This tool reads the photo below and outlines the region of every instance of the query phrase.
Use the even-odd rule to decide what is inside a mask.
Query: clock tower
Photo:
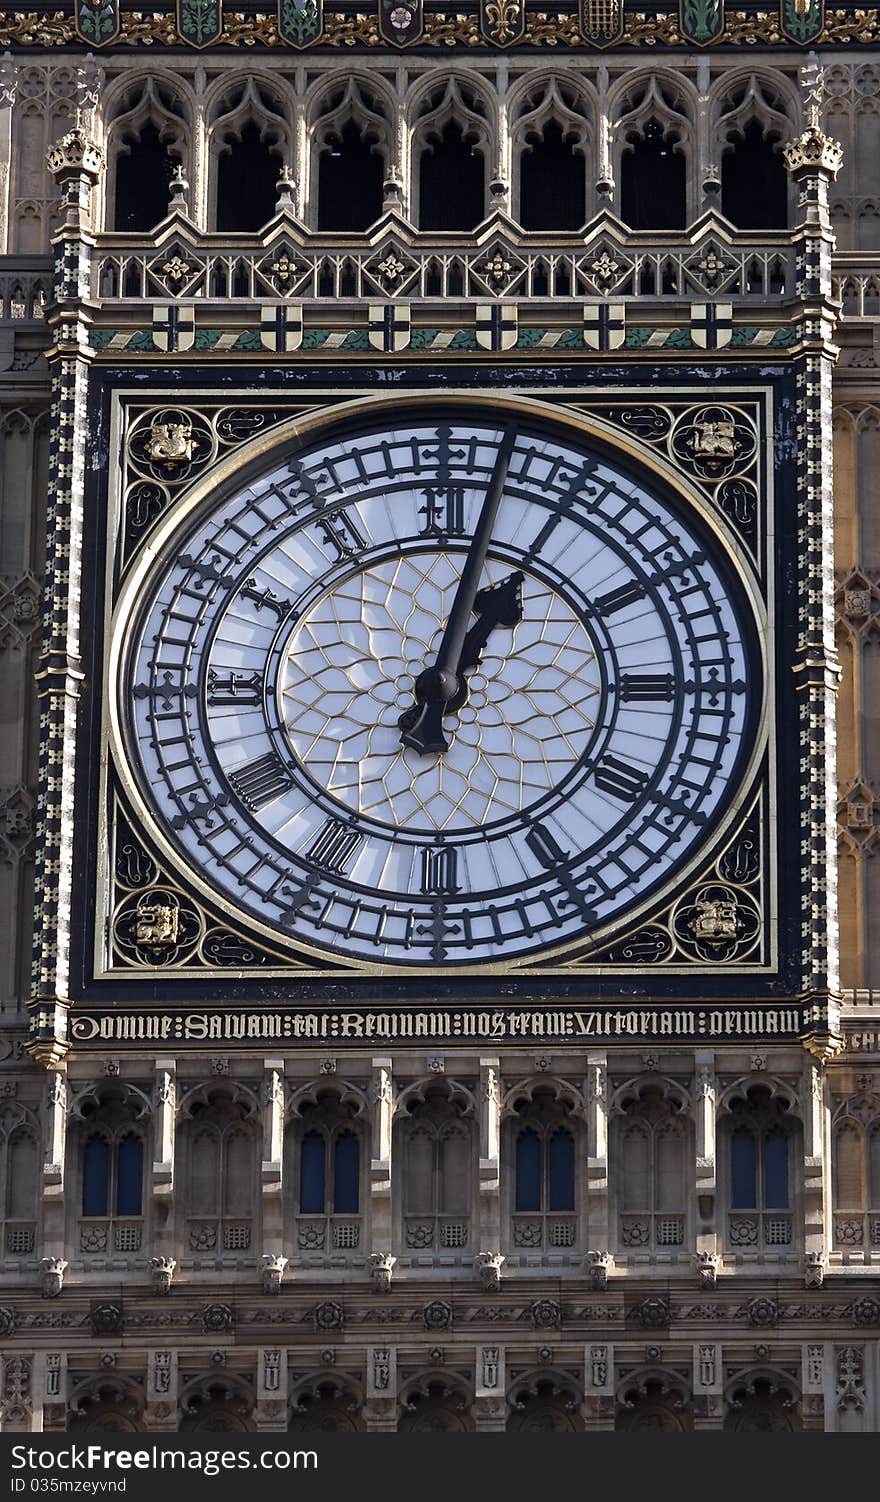
[[[7,233],[11,362],[34,352],[27,402],[52,389],[44,476],[33,448],[33,558],[8,599],[44,599],[42,633],[31,638],[38,801],[34,849],[15,834],[14,952],[26,928],[27,862],[34,860],[32,981],[17,986],[2,1039],[0,1315],[29,1375],[11,1427],[159,1430],[841,1430],[880,1427],[872,1283],[880,1257],[880,1059],[874,1079],[875,896],[868,868],[876,803],[863,731],[877,693],[861,655],[876,613],[865,502],[877,458],[870,439],[832,435],[837,388],[861,434],[874,368],[875,254],[848,218],[868,172],[858,101],[878,87],[861,54],[818,4],[726,19],[722,5],[657,17],[583,4],[568,17],[485,4],[454,17],[406,3],[335,15],[312,3],[232,16],[208,1],[141,21],[111,1],[73,8],[60,54],[49,22],[9,36]],[[41,180],[42,255],[28,257],[23,184]],[[47,1297],[70,1319],[63,1349],[37,1319]],[[8,618],[31,641],[20,603]]]

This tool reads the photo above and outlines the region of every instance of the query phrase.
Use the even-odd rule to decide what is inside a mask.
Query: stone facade
[[[880,710],[880,554],[875,497],[880,463],[880,246],[875,175],[880,71],[864,52],[824,42],[817,57],[785,44],[659,56],[635,42],[554,57],[521,45],[404,53],[377,39],[369,50],[253,51],[246,66],[227,48],[158,56],[152,48],[54,54],[49,39],[7,55],[0,80],[0,761],[0,1426],[5,1430],[877,1430],[880,1426],[880,867],[880,750],[871,731]],[[801,494],[826,522],[812,533],[815,637],[801,643],[805,703],[802,744],[815,784],[815,819],[803,835],[818,878],[802,945],[829,1010],[810,1038],[619,1041],[439,1039],[225,1041],[176,1047],[174,1034],[70,1046],[64,1031],[75,950],[75,746],[82,683],[102,666],[93,641],[78,638],[80,584],[91,563],[78,557],[90,372],[99,360],[174,364],[201,351],[209,395],[211,361],[239,358],[236,392],[277,355],[381,361],[420,332],[422,350],[451,362],[482,350],[500,360],[528,330],[535,348],[616,351],[584,320],[583,305],[615,297],[643,348],[714,350],[694,332],[707,303],[733,319],[733,347],[753,353],[805,316]],[[720,164],[751,122],[788,146],[787,230],[718,233]],[[650,120],[659,121],[685,162],[686,229],[633,239],[620,227],[622,156]],[[420,232],[420,158],[449,119],[464,127],[484,163],[485,221],[472,235]],[[378,230],[340,236],[319,226],[319,162],[328,139],[351,120],[381,157],[384,215]],[[216,461],[235,446],[207,395],[176,418],[167,401],[140,450],[135,506],[175,497],[203,451]],[[551,121],[583,162],[586,232],[541,235],[521,228],[522,155]],[[277,156],[280,230],[235,241],[217,230],[218,160],[254,122]],[[141,236],[112,228],[119,159],[147,123],[179,165],[165,228]],[[572,1196],[518,1210],[514,1190],[519,1139],[527,1131],[548,1157],[559,1133],[572,1145]],[[789,1185],[783,1205],[762,1188],[745,1211],[732,1194],[733,1137],[747,1135],[764,1165],[781,1152]],[[323,1206],[302,1195],[308,1153],[320,1153]],[[103,1205],[84,1194],[91,1151],[110,1185]],[[834,753],[835,694],[838,867],[825,772]],[[201,1133],[213,1143],[209,1182],[192,1151]],[[142,1193],[119,1194],[137,1163]],[[336,1194],[344,1155],[352,1191]],[[829,635],[832,593],[840,676]]]

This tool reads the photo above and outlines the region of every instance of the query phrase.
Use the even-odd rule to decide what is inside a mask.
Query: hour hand
[[[402,744],[423,754],[442,753],[450,748],[442,726],[444,716],[460,709],[467,702],[468,688],[467,675],[478,667],[491,631],[497,627],[513,628],[522,618],[522,572],[515,572],[495,586],[488,586],[475,595],[473,609],[478,618],[465,634],[455,672],[445,671],[435,666],[420,674],[415,686],[416,703],[399,717]]]
[[[524,576],[521,572],[515,572],[495,585],[485,587],[475,596],[474,611],[478,618],[469,629],[464,640],[457,670],[459,691],[447,705],[446,713],[458,710],[466,703],[468,691],[467,675],[479,667],[484,649],[491,633],[497,627],[512,628],[522,620],[522,587]]]

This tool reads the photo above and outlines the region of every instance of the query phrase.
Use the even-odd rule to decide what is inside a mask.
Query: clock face
[[[627,919],[692,863],[741,783],[761,692],[751,610],[723,550],[691,511],[647,471],[640,478],[587,435],[517,415],[459,408],[445,416],[405,407],[395,420],[326,431],[280,455],[269,473],[187,515],[122,623],[117,715],[128,779],[177,860],[238,914],[309,954],[386,967],[458,967],[558,955]]]

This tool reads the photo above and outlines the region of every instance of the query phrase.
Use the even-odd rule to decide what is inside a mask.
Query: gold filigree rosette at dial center
[[[523,586],[523,619],[516,627],[492,631],[478,670],[468,676],[468,702],[445,722],[452,742],[445,756],[423,756],[401,746],[398,718],[413,701],[414,678],[435,655],[458,583],[465,554],[428,552],[392,560],[356,573],[322,597],[297,626],[288,643],[280,684],[286,733],[296,757],[322,788],[357,813],[400,827],[424,826],[433,833],[475,827],[522,810],[557,785],[582,757],[592,734],[602,684],[593,646],[585,628],[562,598],[528,575]],[[484,573],[489,583],[500,583],[509,570],[490,560]]]

